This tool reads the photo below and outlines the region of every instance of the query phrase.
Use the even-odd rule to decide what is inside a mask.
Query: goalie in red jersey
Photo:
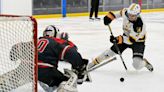
[[[75,82],[70,84],[76,84],[76,77],[71,75],[77,75],[77,83],[81,84],[85,75],[84,73],[86,70],[86,68],[88,61],[87,59],[83,59],[81,55],[77,50],[76,46],[70,41],[66,41],[68,40],[68,36],[67,39],[62,38],[62,39],[56,37],[60,37],[59,29],[54,26],[55,25],[50,25],[45,29],[43,33],[43,37],[40,37],[38,43],[38,78],[40,82],[48,85],[50,91],[50,88],[55,89],[53,88],[58,88],[58,90],[75,90],[70,92],[76,92],[77,90],[78,89],[74,86],[66,85],[71,83],[67,83],[69,82]],[[61,61],[59,60],[63,60],[71,64],[72,66],[72,72],[67,76],[58,70],[58,61]],[[68,89],[64,89],[64,86],[69,86]],[[68,80],[72,79],[71,80],[71,81]]]

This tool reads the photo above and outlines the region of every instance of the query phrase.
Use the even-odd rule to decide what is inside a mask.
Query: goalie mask
[[[50,26],[47,26],[43,33],[43,36],[54,37],[58,37],[59,33],[59,29],[57,28],[53,25],[48,25]]]
[[[141,11],[140,5],[138,4],[132,3],[134,4],[131,4],[127,10],[128,19],[131,21],[133,21],[137,20],[137,18],[139,15]]]

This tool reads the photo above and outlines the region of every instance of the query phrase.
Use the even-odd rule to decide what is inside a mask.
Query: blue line
[[[66,4],[67,0],[62,0],[61,4],[62,3],[61,7],[62,5],[62,16],[65,17],[66,17],[67,10],[66,9]]]

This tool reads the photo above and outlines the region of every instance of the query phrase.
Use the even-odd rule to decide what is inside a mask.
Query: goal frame
[[[38,92],[38,83],[37,85],[38,79],[38,63],[37,65],[38,61],[38,57],[37,44],[37,38],[38,34],[37,29],[37,22],[35,18],[31,16],[26,16],[18,15],[14,15],[0,14],[0,17],[14,17],[12,18],[16,17],[14,18],[19,17],[27,17],[31,19],[32,22],[33,20],[33,34],[34,48],[35,46],[34,51],[35,49],[34,54],[35,54],[34,59],[34,64],[35,62],[34,69],[34,73],[33,71],[34,75],[33,73],[34,77],[33,75],[34,81],[32,82],[36,82],[34,84],[34,88],[33,92]]]

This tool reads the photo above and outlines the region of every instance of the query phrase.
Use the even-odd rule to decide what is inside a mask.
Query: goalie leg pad
[[[49,92],[54,92],[52,91],[56,90],[57,86],[51,87],[50,87],[46,84],[40,81],[39,82],[40,86],[42,87],[44,91]]]
[[[77,89],[77,76],[74,72],[70,71],[72,70],[64,69],[66,75],[69,76],[70,76],[70,77],[68,81],[63,81],[59,86],[57,90],[57,92],[78,92]]]

